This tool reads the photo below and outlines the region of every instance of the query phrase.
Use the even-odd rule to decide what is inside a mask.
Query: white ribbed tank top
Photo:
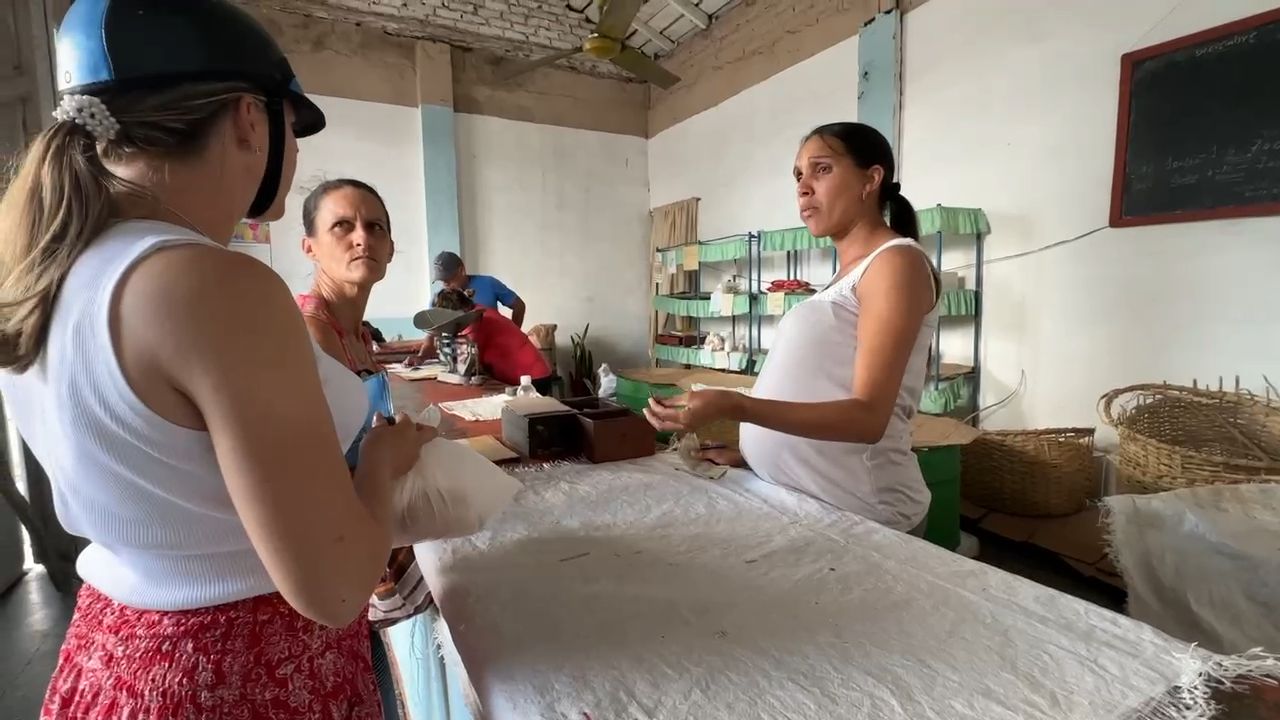
[[[823,441],[803,438],[744,423],[740,430],[740,449],[751,470],[766,481],[791,488],[899,531],[911,531],[924,520],[931,498],[911,447],[911,422],[919,404],[925,380],[928,353],[938,320],[937,305],[924,320],[915,342],[885,435],[874,445]],[[752,389],[752,395],[780,401],[820,402],[851,398],[859,309],[854,287],[878,255],[891,247],[910,246],[920,250],[922,261],[930,262],[917,242],[901,237],[880,246],[845,276],[787,313],[781,320],[766,363]]]
[[[55,302],[47,344],[37,363],[22,375],[0,371],[0,386],[19,431],[50,476],[58,518],[68,531],[92,542],[76,561],[81,578],[117,602],[146,610],[180,610],[211,606],[276,591],[229,498],[208,433],[180,427],[156,415],[135,394],[124,378],[111,339],[108,316],[119,279],[134,265],[153,251],[177,244],[200,244],[231,251],[178,225],[148,221],[129,221],[112,226],[91,244],[75,262]],[[314,353],[340,442],[339,452],[353,441],[367,414],[368,401],[359,379],[313,344]]]

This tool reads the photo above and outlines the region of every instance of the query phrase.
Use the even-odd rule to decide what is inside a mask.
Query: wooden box
[[[605,463],[650,456],[656,452],[656,430],[641,416],[637,415],[627,408],[612,402],[592,397],[564,400],[565,404],[576,411],[581,431],[582,452],[591,463]]]
[[[535,398],[533,402],[525,402],[521,399],[513,400],[503,409],[501,421],[502,439],[505,444],[525,457],[536,460],[550,460],[576,456],[582,452],[582,431],[576,411],[551,398]]]

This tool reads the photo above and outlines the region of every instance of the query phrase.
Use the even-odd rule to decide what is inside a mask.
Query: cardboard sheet
[[[491,462],[498,463],[518,459],[519,455],[504,445],[495,437],[491,435],[460,439],[456,441],[467,445]]]
[[[617,376],[638,382],[660,385],[676,385],[681,379],[700,371],[678,368],[634,368],[616,371]]]
[[[918,412],[912,420],[912,447],[916,449],[969,444],[982,434],[981,430],[952,418],[928,415]]]
[[[552,412],[567,412],[571,409],[553,397],[530,397],[528,398],[512,398],[506,401],[506,406],[523,416],[527,416]]]

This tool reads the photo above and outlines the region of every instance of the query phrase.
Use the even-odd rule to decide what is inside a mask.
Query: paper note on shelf
[[[665,267],[664,262],[660,259],[654,260],[652,271],[652,280],[653,284],[657,284],[661,283],[665,273]]]
[[[716,369],[729,369],[729,353],[725,351],[716,351],[712,353],[712,367]]]
[[[771,315],[782,315],[785,311],[785,306],[786,294],[781,292],[769,292],[767,296],[766,314]]]
[[[699,246],[695,244],[683,246],[682,260],[681,264],[684,270],[689,271],[698,269],[699,265]]]
[[[735,296],[730,293],[721,293],[718,299],[719,303],[718,310],[718,314],[723,317],[729,317],[734,315],[734,304]]]

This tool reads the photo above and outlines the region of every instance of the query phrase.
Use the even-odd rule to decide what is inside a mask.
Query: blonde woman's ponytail
[[[70,122],[60,122],[40,133],[24,155],[0,200],[0,367],[22,373],[35,363],[45,343],[55,299],[74,261],[93,239],[105,229],[112,216],[112,192],[117,180],[104,166],[98,154],[94,137],[84,128]]]
[[[245,82],[224,83],[189,83],[166,89],[113,94],[103,100],[117,126],[109,137],[96,138],[92,130],[71,120],[62,120],[43,132],[32,142],[9,182],[0,203],[0,368],[22,373],[33,365],[43,351],[55,300],[74,262],[90,243],[117,217],[117,199],[125,195],[146,198],[152,190],[128,182],[111,172],[106,163],[149,162],[161,169],[165,163],[190,157],[206,147],[216,125],[238,98],[261,95]]]

